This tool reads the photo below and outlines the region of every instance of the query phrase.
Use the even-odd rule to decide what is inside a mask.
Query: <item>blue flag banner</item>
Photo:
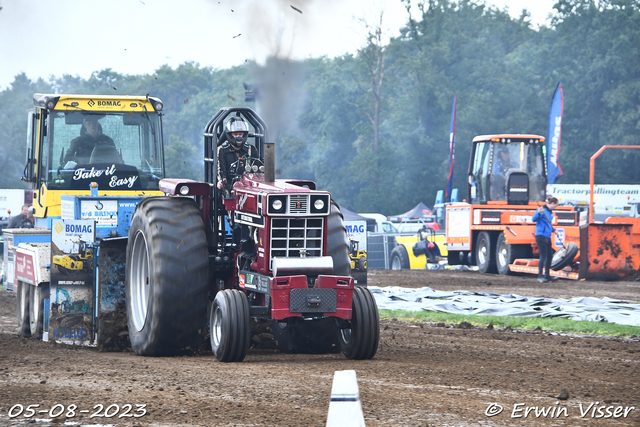
[[[453,168],[454,164],[455,144],[455,125],[456,103],[457,98],[455,94],[453,103],[451,124],[450,131],[450,139],[449,143],[450,157],[450,167],[446,192],[445,197],[449,197],[452,193],[452,188]]]
[[[561,81],[559,82],[554,94],[551,105],[549,120],[547,155],[547,172],[548,184],[552,184],[564,174],[558,161],[561,143],[561,128],[563,109],[563,94]]]

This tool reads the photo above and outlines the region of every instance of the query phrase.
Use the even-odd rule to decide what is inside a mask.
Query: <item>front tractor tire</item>
[[[245,293],[241,291],[233,289],[223,290],[218,292],[211,307],[210,318],[210,341],[212,350],[217,360],[221,362],[241,362],[245,357],[249,348],[251,335],[250,328],[250,316],[248,300]]]
[[[126,284],[125,289],[127,320],[131,345],[136,354],[146,356],[170,356],[195,352],[203,340],[206,327],[208,298],[208,255],[206,238],[200,210],[192,199],[179,197],[155,197],[142,200],[138,205],[131,222],[126,254]]]
[[[349,327],[340,330],[340,335],[341,347],[344,355],[349,359],[363,360],[373,358],[376,354],[379,342],[380,326],[378,309],[374,297],[368,288],[357,286],[354,287],[352,303],[352,317]]]

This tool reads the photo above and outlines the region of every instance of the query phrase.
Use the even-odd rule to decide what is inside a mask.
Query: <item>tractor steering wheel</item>
[[[260,159],[251,157],[247,159],[241,158],[232,163],[230,167],[230,175],[232,179],[232,183],[237,181],[241,178],[244,173],[264,173],[264,163]]]

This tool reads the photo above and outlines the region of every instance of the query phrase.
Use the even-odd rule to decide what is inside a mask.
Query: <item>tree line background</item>
[[[384,43],[379,23],[371,25],[368,41],[355,55],[294,61],[273,57],[263,65],[251,62],[228,69],[212,69],[189,61],[174,69],[165,65],[149,75],[125,75],[106,69],[94,72],[88,80],[67,74],[34,81],[20,73],[0,95],[0,188],[27,188],[20,180],[25,163],[26,119],[34,93],[156,95],[164,101],[165,163],[168,177],[203,178],[203,126],[221,107],[246,105],[256,109],[269,125],[269,140],[276,143],[277,178],[313,179],[321,189],[330,191],[339,204],[358,212],[377,212],[389,215],[403,213],[422,201],[431,206],[437,191],[446,187],[449,168],[449,135],[453,97],[457,94],[456,149],[453,186],[465,197],[470,145],[474,135],[497,133],[532,133],[547,136],[549,108],[554,89],[560,80],[564,88],[564,108],[560,162],[565,174],[557,183],[588,183],[590,156],[603,145],[640,145],[640,0],[558,0],[550,26],[533,28],[526,13],[514,20],[506,13],[477,1],[425,0],[418,19],[409,18],[399,37]],[[597,162],[596,183],[640,184],[639,150],[609,150]],[[246,102],[243,82],[257,87],[257,101]]]

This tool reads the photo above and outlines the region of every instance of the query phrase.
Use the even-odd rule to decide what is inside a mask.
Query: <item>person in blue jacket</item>
[[[554,229],[552,225],[554,217],[553,209],[557,208],[559,202],[557,198],[549,195],[545,205],[537,209],[531,220],[536,223],[535,234],[536,241],[540,255],[538,270],[538,282],[542,283],[557,280],[557,277],[551,278],[550,271],[552,256],[551,235]],[[544,268],[544,277],[543,274],[543,266]]]

